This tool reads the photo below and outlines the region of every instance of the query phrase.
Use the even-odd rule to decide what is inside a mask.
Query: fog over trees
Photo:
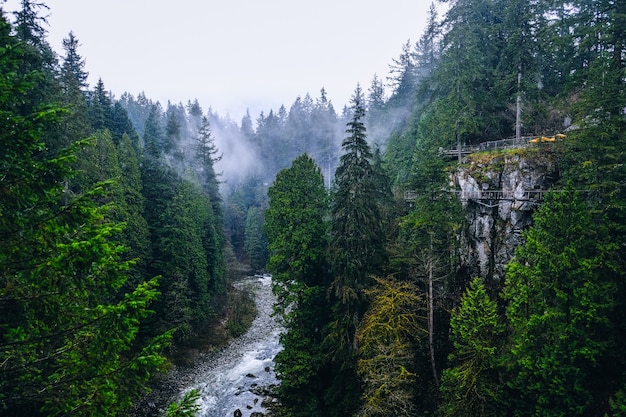
[[[625,312],[626,208],[626,1],[442,0],[432,5],[423,34],[414,42],[408,40],[386,74],[373,75],[370,86],[356,85],[349,106],[336,110],[324,89],[294,98],[294,102],[234,121],[192,97],[185,103],[159,103],[144,94],[111,94],[104,79],[90,87],[77,33],[69,33],[61,51],[54,52],[46,41],[45,3],[24,0],[19,13],[0,16],[0,279],[0,411],[5,416],[79,415],[102,416],[124,415],[144,395],[154,377],[192,351],[218,346],[246,325],[236,313],[243,303],[230,284],[245,274],[272,272],[277,313],[286,325],[276,363],[279,405],[274,412],[281,416],[621,416],[626,414]],[[470,227],[459,199],[450,190],[450,176],[464,161],[444,159],[440,150],[514,137],[552,135],[565,131],[567,138],[545,149],[558,167],[556,186],[537,210],[502,278],[472,276],[461,262],[463,235]],[[531,148],[514,151],[531,156]]]

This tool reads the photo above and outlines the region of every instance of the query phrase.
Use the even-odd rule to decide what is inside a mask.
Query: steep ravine
[[[532,224],[532,215],[541,202],[539,198],[540,191],[550,189],[558,178],[558,168],[555,157],[547,148],[528,148],[494,153],[483,152],[467,156],[452,175],[453,186],[460,196],[466,217],[466,226],[462,234],[461,249],[461,262],[471,276],[480,276],[488,281],[497,282],[503,279],[505,266],[512,257],[516,247],[522,243],[522,232]]]

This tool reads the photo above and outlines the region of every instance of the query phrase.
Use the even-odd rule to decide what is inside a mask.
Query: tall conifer
[[[385,237],[379,203],[381,194],[377,188],[378,182],[371,163],[372,153],[366,139],[364,99],[361,88],[357,85],[351,103],[351,118],[347,125],[347,135],[342,144],[344,151],[336,171],[331,208],[331,241],[330,248],[333,279],[330,290],[333,309],[326,343],[336,368],[332,384],[328,390],[328,399],[333,415],[341,415],[355,408],[360,397],[356,368],[357,346],[356,331],[367,308],[365,291],[373,285],[372,274],[380,274],[386,262]]]

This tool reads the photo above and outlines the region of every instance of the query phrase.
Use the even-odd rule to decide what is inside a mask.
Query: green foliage
[[[133,286],[142,281],[147,274],[147,266],[150,259],[150,240],[147,222],[143,215],[145,200],[142,194],[142,183],[138,156],[129,135],[123,134],[117,147],[118,159],[121,170],[119,180],[123,201],[118,202],[118,207],[116,211],[126,225],[121,237],[121,242],[129,248],[124,257],[134,261],[129,272],[129,279],[127,285]]]
[[[89,118],[94,129],[99,130],[103,130],[111,126],[113,113],[112,112],[112,100],[101,79],[100,78],[94,90],[89,97],[88,108]]]
[[[110,221],[113,205],[102,204],[110,199],[111,181],[99,182],[83,188],[78,196],[70,194],[65,184],[75,173],[72,168],[78,149],[90,145],[87,141],[74,143],[70,148],[53,155],[46,153],[45,131],[59,121],[62,110],[52,105],[30,101],[30,90],[37,87],[38,73],[21,74],[18,69],[25,52],[8,34],[8,25],[0,20],[1,53],[0,58],[0,138],[4,148],[0,158],[0,175],[3,179],[0,188],[0,330],[0,407],[10,415],[113,415],[130,406],[131,400],[144,390],[145,380],[165,362],[160,352],[168,340],[168,334],[139,344],[136,339],[140,324],[150,313],[149,306],[159,294],[156,279],[145,282],[125,294],[119,292],[132,262],[121,260],[125,248],[116,243],[116,237],[122,230],[122,224]]]
[[[498,314],[496,302],[490,299],[483,284],[479,278],[474,278],[461,300],[461,304],[453,310],[450,325],[452,333],[451,338],[455,348],[449,359],[451,366],[444,371],[440,390],[442,395],[441,414],[445,416],[495,416],[503,414],[502,403],[504,386],[501,380],[502,367],[500,363],[501,349],[503,342],[504,327]]]
[[[206,197],[197,186],[186,180],[182,179],[173,184],[171,200],[166,200],[163,212],[159,214],[159,223],[153,224],[153,260],[151,266],[153,271],[162,275],[162,296],[155,308],[164,330],[174,327],[179,329],[177,337],[184,339],[196,334],[200,328],[212,314],[210,289],[212,277],[208,268],[207,255],[204,244],[207,226],[212,225],[212,212]]]
[[[311,158],[305,154],[295,159],[290,168],[282,170],[277,176],[275,181],[268,191],[270,205],[265,214],[265,229],[268,237],[270,254],[268,269],[273,275],[274,291],[279,298],[278,305],[285,312],[293,301],[290,297],[297,294],[297,290],[301,285],[314,286],[323,285],[326,265],[327,229],[326,214],[328,210],[328,197],[324,187],[324,181],[319,168]]]
[[[328,354],[333,384],[327,388],[326,401],[334,415],[341,415],[357,407],[361,396],[356,377],[357,361],[356,331],[369,304],[364,292],[373,285],[372,274],[381,274],[387,262],[386,239],[382,206],[390,191],[382,188],[389,183],[372,165],[372,153],[366,139],[366,129],[362,120],[365,114],[361,89],[358,85],[352,98],[351,117],[346,130],[347,135],[342,144],[345,153],[341,157],[336,173],[331,206],[331,230],[330,255],[333,277],[329,292],[332,305],[331,318],[326,328],[325,348]]]
[[[326,280],[327,221],[328,199],[320,169],[308,155],[304,154],[294,160],[291,167],[281,171],[268,191],[269,207],[265,214],[266,221],[265,226],[269,242],[270,256],[267,269],[273,274],[273,291],[277,298],[276,311],[282,315],[287,330],[280,338],[283,349],[276,357],[276,371],[281,381],[279,395],[286,414],[292,416],[323,416],[323,392],[325,388],[322,378],[324,359],[322,347],[323,334],[321,330],[327,321]]]
[[[280,341],[283,348],[275,357],[275,370],[281,382],[278,388],[278,392],[282,407],[287,416],[324,416],[324,391],[326,387],[324,377],[324,370],[325,358],[322,344],[323,336],[322,329],[327,319],[325,288],[317,286],[307,287],[302,285],[300,289],[296,289],[294,284],[291,298],[295,300],[293,308],[285,317],[286,332],[281,334]]]
[[[263,271],[266,265],[268,256],[267,251],[267,239],[263,229],[264,217],[262,212],[257,206],[253,206],[248,209],[245,222],[245,233],[244,231],[245,242],[244,246],[249,258],[249,262],[252,269],[256,271]]]
[[[194,417],[198,415],[197,413],[201,411],[201,408],[197,401],[201,398],[200,390],[194,389],[185,394],[181,400],[173,403],[167,408],[166,413],[166,417]]]
[[[357,333],[359,356],[357,369],[363,385],[363,403],[357,415],[362,417],[379,416],[415,415],[415,403],[413,385],[417,379],[414,368],[415,358],[415,345],[426,332],[423,326],[425,320],[419,313],[422,307],[422,301],[416,286],[409,282],[401,282],[391,278],[376,278],[377,286],[365,292],[373,300],[362,321]]]
[[[611,411],[611,415],[615,417],[621,417],[626,416],[626,393],[623,388],[618,391],[614,397],[609,400],[610,407]]]
[[[617,301],[616,290],[621,274],[617,267],[617,246],[612,240],[601,217],[597,219],[578,193],[553,194],[541,207],[535,219],[535,225],[526,235],[526,244],[516,252],[514,260],[508,265],[504,296],[508,300],[507,315],[512,331],[510,363],[512,377],[510,384],[521,396],[526,408],[518,410],[519,415],[569,416],[586,415],[609,393],[616,364],[611,358],[610,349],[614,346],[619,333],[612,320]]]
[[[335,183],[331,208],[331,245],[334,279],[332,289],[335,298],[349,309],[356,309],[357,315],[362,315],[363,290],[371,285],[369,274],[380,273],[386,260],[385,242],[379,238],[385,235],[381,219],[380,204],[380,195],[383,190],[378,189],[371,161],[372,153],[366,139],[366,129],[362,120],[365,114],[361,89],[358,85],[352,99],[352,118],[347,124],[347,135],[342,144],[345,153],[341,156],[340,163],[335,174]]]

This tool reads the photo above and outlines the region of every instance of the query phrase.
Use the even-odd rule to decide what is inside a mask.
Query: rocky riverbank
[[[152,393],[145,397],[133,415],[151,417],[163,416],[165,410],[170,403],[177,400],[186,392],[192,389],[198,389],[201,395],[199,416],[214,417],[253,417],[270,416],[272,406],[276,404],[274,390],[278,382],[273,370],[273,358],[280,349],[278,337],[282,328],[272,314],[274,298],[271,292],[271,278],[266,276],[244,279],[236,285],[254,294],[257,308],[257,315],[248,331],[218,351],[200,353],[191,363],[177,366],[156,381]]]

